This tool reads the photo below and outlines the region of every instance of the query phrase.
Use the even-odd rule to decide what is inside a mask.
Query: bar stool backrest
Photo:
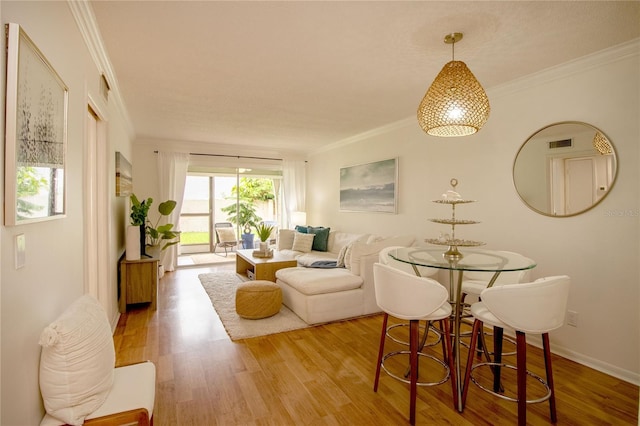
[[[530,283],[508,285],[488,288],[482,291],[481,298],[487,309],[501,321],[511,328],[521,332],[542,334],[561,327],[564,323],[570,284],[570,278],[564,275],[542,278]]]
[[[406,320],[421,319],[433,313],[448,300],[448,293],[442,285],[433,279],[413,275],[377,262],[374,266],[374,285],[377,304],[385,312],[397,318]]]

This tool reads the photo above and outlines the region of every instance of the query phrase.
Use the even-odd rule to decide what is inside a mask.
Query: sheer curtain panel
[[[189,161],[189,154],[185,153],[163,152],[159,150],[157,160],[158,178],[160,199],[159,203],[170,199],[176,201],[176,207],[167,220],[168,223],[174,223],[174,231],[180,231],[179,226],[179,220],[183,201],[187,172]],[[160,262],[166,271],[174,271],[177,264],[177,245],[173,245],[162,252],[160,258]]]
[[[286,215],[286,222],[290,228],[292,225],[292,212],[298,211],[302,212],[306,211],[305,206],[306,174],[306,165],[304,160],[283,160],[283,187]]]

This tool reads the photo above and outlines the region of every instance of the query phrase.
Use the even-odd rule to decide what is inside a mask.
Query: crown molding
[[[85,42],[92,59],[99,71],[104,75],[108,82],[110,89],[110,94],[115,104],[116,108],[125,124],[125,127],[132,140],[135,138],[135,130],[120,92],[118,83],[107,53],[92,9],[88,0],[68,0],[67,2]]]
[[[553,67],[547,68],[538,72],[515,79],[487,90],[492,96],[497,98],[533,88],[560,79],[568,78],[574,75],[628,58],[632,57],[636,57],[640,55],[640,37],[627,42],[575,59]]]
[[[559,79],[563,79],[582,72],[624,59],[640,55],[640,38],[632,40],[568,62],[536,72],[491,88],[486,89],[490,99],[498,98],[525,90]],[[412,116],[335,142],[310,152],[310,156],[342,147],[399,129],[417,125],[416,117]]]
[[[356,135],[343,139],[309,152],[309,156],[311,156],[324,152],[346,146],[350,144],[369,139],[373,137],[385,134],[395,130],[405,128],[411,125],[417,126],[417,122],[415,117],[410,117],[387,124],[383,126],[372,129]]]

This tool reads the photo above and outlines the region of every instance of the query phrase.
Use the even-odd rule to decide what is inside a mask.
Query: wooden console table
[[[157,304],[158,273],[159,263],[159,252],[147,252],[151,257],[142,257],[138,260],[127,260],[124,256],[120,259],[119,266],[120,278],[119,285],[120,289],[119,306],[119,311],[122,313],[126,312],[126,305],[131,304],[150,302],[150,306],[152,310],[157,310]]]

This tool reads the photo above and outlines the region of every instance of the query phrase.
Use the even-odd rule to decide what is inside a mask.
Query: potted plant
[[[149,197],[147,200],[139,201],[135,194],[131,194],[130,198],[131,202],[130,222],[131,226],[127,228],[127,236],[126,240],[127,244],[126,255],[127,260],[136,260],[140,258],[140,256],[146,256],[146,224],[148,211],[153,200]]]
[[[268,240],[270,236],[273,231],[274,227],[270,225],[268,225],[263,222],[256,226],[256,232],[261,242],[260,245],[260,251],[266,254],[268,247]]]
[[[160,246],[164,241],[165,244],[159,248],[163,250],[173,245],[178,243],[177,237],[179,235],[173,231],[174,224],[168,223],[160,225],[162,218],[170,215],[176,207],[176,201],[172,200],[165,201],[159,204],[157,209],[159,216],[154,224],[148,218],[149,209],[153,201],[152,197],[140,202],[135,194],[131,194],[131,212],[130,216],[132,225],[136,225],[140,226],[141,255],[146,255],[145,249],[146,245],[147,235],[149,236],[149,246]]]
[[[228,214],[227,220],[237,225],[243,229],[243,233],[242,237],[243,243],[243,248],[248,249],[253,248],[253,244],[254,234],[250,232],[252,227],[256,227],[257,223],[262,220],[256,213],[255,207],[251,201],[243,199],[240,199],[238,204],[232,204],[220,210]]]
[[[178,243],[177,239],[178,235],[176,232],[172,231],[174,224],[170,223],[159,225],[162,218],[171,214],[177,205],[176,201],[172,200],[168,200],[158,204],[158,211],[160,215],[154,225],[147,219],[146,231],[149,236],[149,241],[151,246],[160,246],[164,241],[164,245],[162,245],[161,250],[164,250],[169,247]]]

